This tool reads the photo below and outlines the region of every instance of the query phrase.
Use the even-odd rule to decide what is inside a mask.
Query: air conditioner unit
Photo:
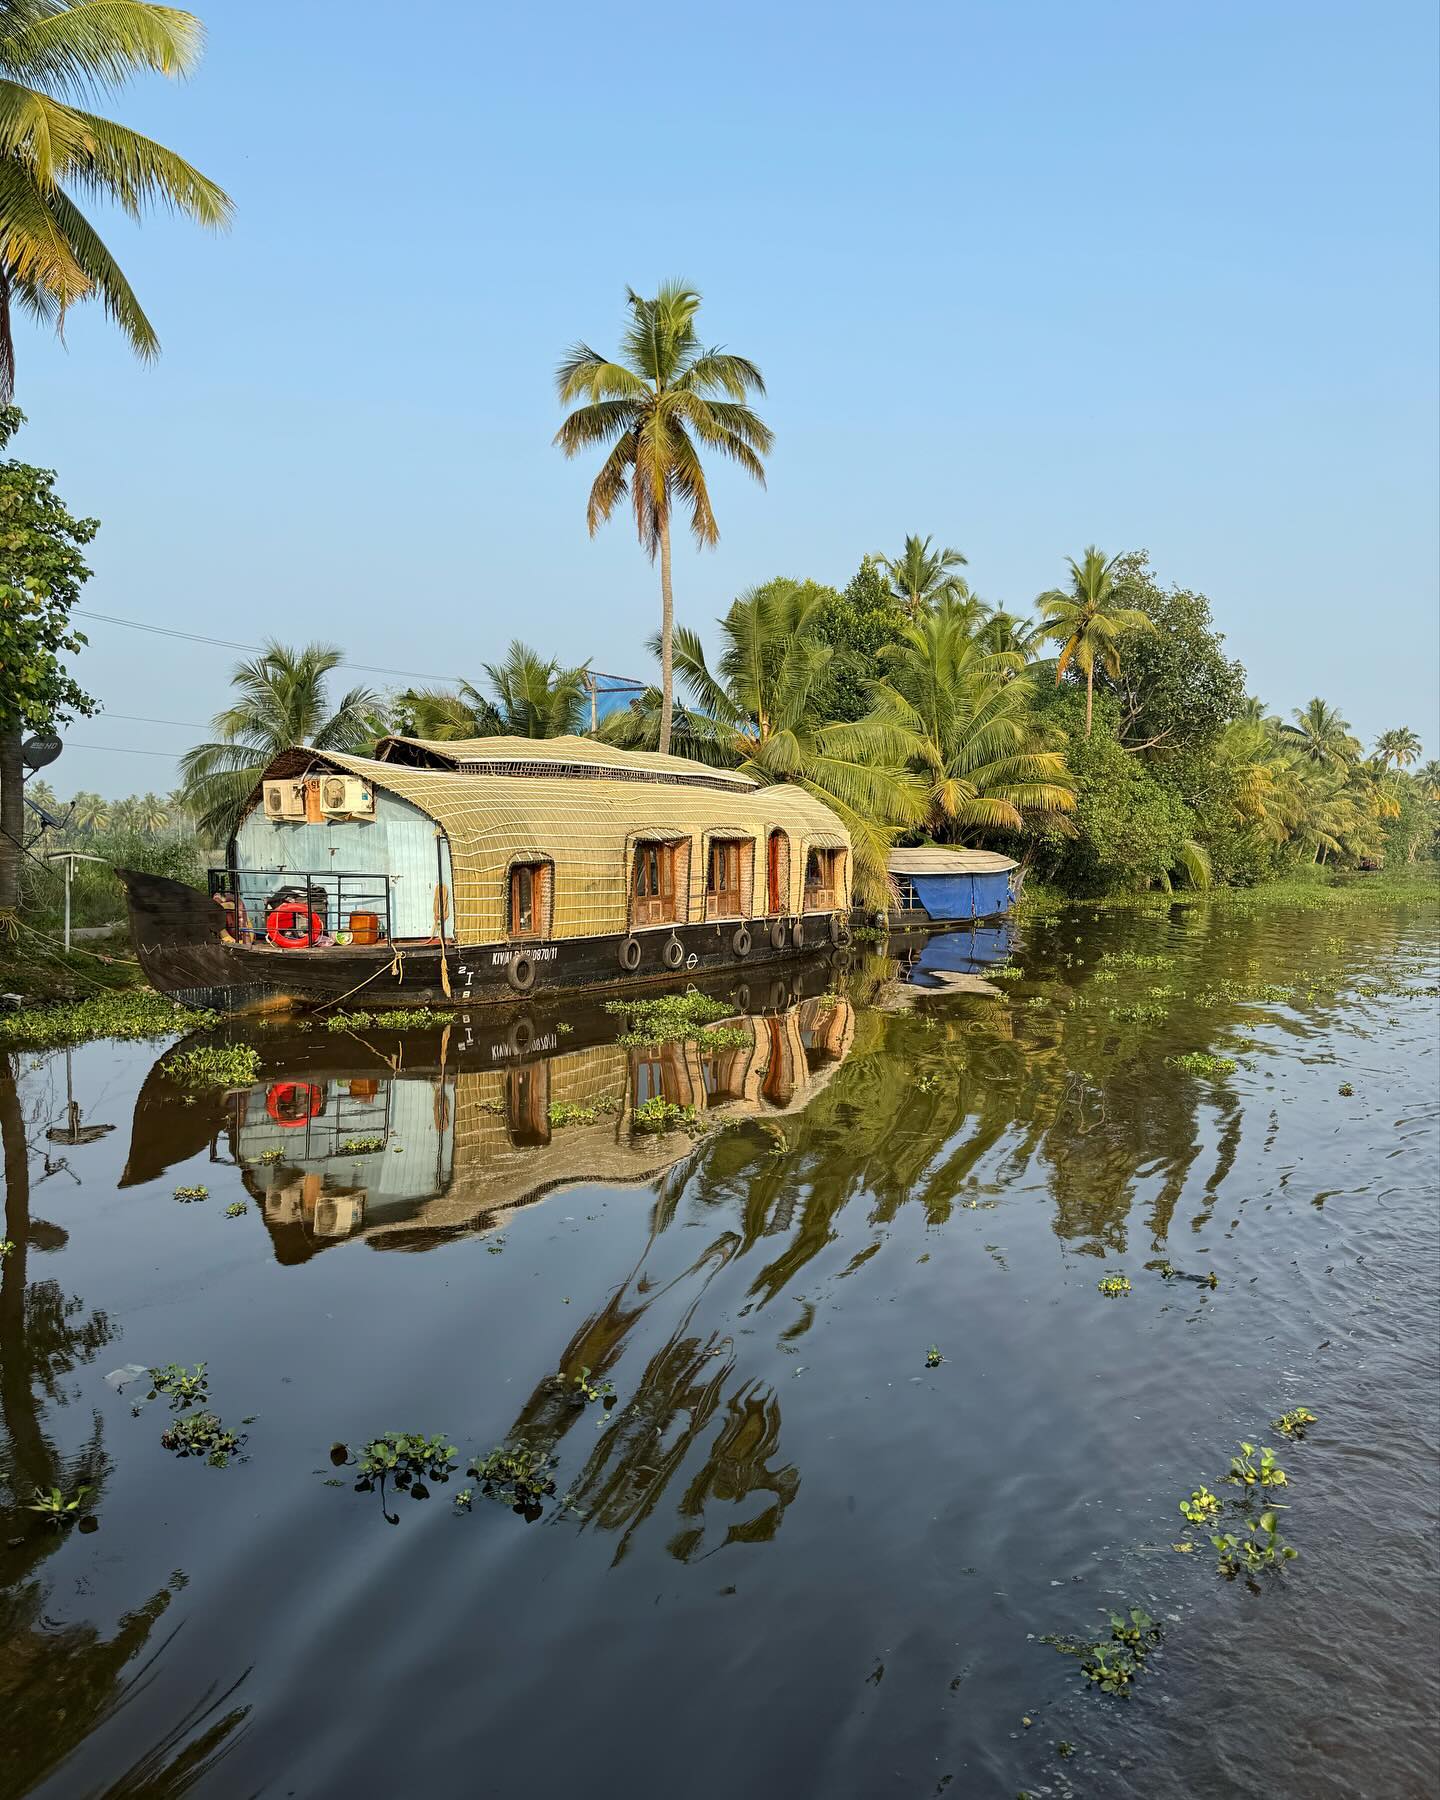
[[[263,807],[267,818],[278,820],[304,820],[306,810],[304,782],[295,780],[268,780],[263,783]]]
[[[367,784],[358,778],[332,775],[324,777],[321,784],[320,802],[322,813],[332,817],[373,817],[375,812],[374,794]]]

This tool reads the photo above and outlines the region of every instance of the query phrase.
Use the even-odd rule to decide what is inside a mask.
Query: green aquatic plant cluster
[[[1242,1441],[1238,1454],[1231,1458],[1230,1471],[1225,1478],[1228,1483],[1249,1489],[1269,1490],[1287,1485],[1288,1477],[1277,1461],[1273,1450]]]
[[[447,1483],[457,1462],[457,1448],[441,1434],[427,1436],[415,1433],[387,1432],[369,1441],[359,1451],[356,1460],[355,1492],[370,1492],[379,1487],[383,1506],[385,1485],[390,1482],[398,1492],[408,1492],[414,1501],[429,1498],[428,1481]]]
[[[551,1387],[579,1408],[601,1401],[606,1410],[612,1409],[617,1401],[613,1382],[606,1380],[596,1382],[591,1380],[591,1369],[584,1365],[577,1374],[567,1375],[562,1372],[551,1378]]]
[[[248,1044],[202,1046],[174,1053],[160,1065],[171,1078],[182,1085],[196,1087],[246,1087],[254,1084],[259,1075],[260,1057],[256,1049]]]
[[[1354,1089],[1352,1084],[1348,1082],[1340,1083],[1337,1092],[1342,1097],[1353,1097],[1354,1093]]]
[[[1272,1422],[1272,1427],[1288,1438],[1295,1439],[1303,1439],[1308,1426],[1317,1422],[1317,1416],[1304,1406],[1283,1414]]]
[[[655,1096],[636,1107],[631,1114],[631,1124],[634,1131],[649,1135],[659,1135],[676,1130],[688,1130],[696,1127],[697,1119],[695,1107],[688,1105],[681,1105],[668,1101],[661,1096]]]
[[[1116,1274],[1102,1279],[1098,1284],[1098,1290],[1104,1297],[1119,1297],[1128,1296],[1131,1291],[1131,1283],[1124,1274]]]
[[[182,1203],[191,1203],[205,1201],[209,1196],[209,1188],[203,1184],[177,1186],[174,1190],[173,1195],[174,1199]]]
[[[215,1011],[188,1008],[146,989],[95,995],[79,1001],[16,1010],[0,1015],[0,1043],[46,1048],[71,1046],[96,1039],[148,1040],[219,1025],[222,1015]]]
[[[1151,954],[1122,950],[1105,953],[1100,960],[1102,968],[1107,971],[1131,970],[1136,971],[1159,971],[1175,967],[1175,958],[1157,953]]]
[[[162,1397],[168,1399],[172,1411],[181,1411],[204,1402],[209,1398],[207,1365],[201,1361],[192,1369],[174,1362],[148,1370],[151,1387],[146,1399]]]
[[[37,1515],[42,1522],[56,1531],[64,1531],[84,1519],[84,1501],[92,1490],[88,1484],[82,1484],[69,1496],[59,1487],[35,1488],[33,1500],[26,1504],[26,1510]]]
[[[323,1021],[326,1031],[337,1032],[374,1028],[403,1030],[437,1028],[453,1023],[455,1016],[453,1011],[418,1008],[409,1009],[395,1008],[376,1011],[361,1010],[332,1012],[325,1016]]]
[[[224,1216],[231,1219],[246,1215],[249,1209],[247,1203],[243,1201],[236,1201],[226,1206]]]
[[[603,1116],[613,1115],[621,1110],[623,1103],[619,1095],[604,1095],[589,1103],[555,1101],[550,1104],[547,1115],[550,1126],[554,1128],[595,1123]]]
[[[173,1421],[161,1435],[161,1445],[172,1451],[178,1458],[203,1457],[210,1467],[225,1468],[231,1457],[238,1454],[245,1438],[226,1427],[214,1412],[205,1411],[190,1414]]]
[[[370,1154],[384,1149],[386,1140],[383,1136],[373,1135],[350,1137],[337,1146],[337,1154]]]
[[[285,1153],[283,1147],[272,1147],[261,1152],[255,1159],[258,1165],[272,1165],[281,1161]]]
[[[1103,1693],[1119,1696],[1128,1696],[1138,1675],[1143,1672],[1148,1655],[1162,1640],[1162,1629],[1146,1612],[1137,1606],[1125,1614],[1109,1613],[1110,1630],[1107,1637],[1093,1640],[1046,1634],[1039,1640],[1065,1654],[1077,1657],[1088,1682]]]
[[[1168,1016],[1168,1007],[1157,1001],[1141,1001],[1110,1008],[1109,1017],[1117,1022],[1132,1023],[1153,1023],[1165,1020]]]
[[[1025,979],[1025,970],[1018,966],[1011,963],[1000,967],[986,970],[986,978],[991,980],[1008,981],[1017,981]]]
[[[554,1470],[558,1460],[549,1453],[532,1447],[522,1439],[515,1439],[475,1458],[466,1473],[478,1482],[482,1495],[509,1503],[514,1512],[532,1522],[540,1517],[544,1500],[555,1492]]]
[[[16,1247],[14,1240],[8,1238],[0,1239],[0,1262],[3,1262],[6,1257],[13,1253]]]
[[[1239,1065],[1234,1059],[1194,1051],[1179,1055],[1170,1056],[1166,1059],[1167,1063],[1192,1075],[1221,1075],[1235,1072]]]
[[[702,1049],[740,1048],[753,1042],[750,1031],[738,1026],[719,1028],[714,1023],[734,1013],[733,1006],[691,989],[650,999],[624,999],[607,1002],[604,1010],[625,1018],[626,1028],[616,1041],[622,1046],[648,1046],[694,1038]]]
[[[1298,1552],[1280,1536],[1276,1509],[1267,1508],[1253,1521],[1247,1522],[1245,1535],[1227,1532],[1212,1535],[1211,1542],[1216,1551],[1218,1571],[1230,1579],[1242,1572],[1252,1575],[1298,1556]]]
[[[1189,1523],[1199,1526],[1210,1523],[1221,1514],[1223,1501],[1203,1484],[1192,1492],[1188,1500],[1182,1500],[1179,1504],[1179,1510]]]
[[[889,934],[887,927],[863,924],[853,928],[851,935],[854,942],[858,944],[878,945],[887,941]]]
[[[932,1343],[927,1350],[925,1357],[925,1367],[932,1368],[940,1366],[944,1360],[943,1354],[937,1346]]]

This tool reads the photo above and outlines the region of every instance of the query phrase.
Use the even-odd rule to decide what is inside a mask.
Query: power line
[[[236,650],[264,653],[264,646],[216,638],[75,607],[75,613],[86,618],[177,639]],[[345,657],[344,666],[363,672],[436,682],[451,683],[457,678],[453,675],[441,676],[423,672],[400,670],[355,662]]]
[[[174,762],[178,761],[181,753],[172,753],[121,746],[101,745],[67,738],[66,745],[70,746],[103,751],[111,753],[138,754],[161,757]]]
[[[146,716],[117,714],[106,710],[97,716],[106,720],[123,720],[127,722],[140,722],[191,729],[209,730],[213,728],[213,722],[205,723],[193,721],[182,721],[154,718]]]

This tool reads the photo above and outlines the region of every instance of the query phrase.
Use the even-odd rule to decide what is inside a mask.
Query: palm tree
[[[686,754],[741,770],[763,784],[792,781],[823,800],[841,817],[853,839],[856,895],[870,904],[884,905],[890,891],[885,857],[899,830],[922,820],[926,802],[924,785],[903,766],[914,742],[908,732],[873,714],[856,722],[834,723],[816,716],[813,697],[835,651],[814,635],[814,614],[823,602],[790,581],[773,581],[738,597],[721,623],[722,651],[712,672],[698,635],[684,627],[675,633],[674,664],[696,707],[684,715]],[[653,749],[660,726],[654,691],[642,701],[606,721],[603,734],[609,741]]]
[[[149,71],[179,78],[197,66],[204,30],[192,14],[144,0],[4,0],[0,7],[0,401],[12,397],[15,373],[12,309],[16,305],[42,322],[61,328],[70,305],[97,299],[138,356],[149,361],[159,352],[158,336],[121,270],[74,196],[115,204],[134,219],[157,203],[212,228],[227,223],[232,204],[224,192],[173,152],[128,128],[72,105],[72,100],[108,96],[137,74]]]
[[[1068,592],[1052,588],[1038,597],[1044,635],[1063,645],[1056,669],[1057,686],[1072,662],[1086,678],[1085,737],[1090,738],[1092,725],[1094,669],[1097,658],[1111,678],[1119,677],[1120,659],[1117,640],[1125,631],[1154,631],[1154,624],[1143,611],[1121,606],[1114,573],[1119,557],[1105,558],[1099,549],[1090,545],[1079,563],[1070,557],[1071,586]]]
[[[930,535],[922,539],[916,534],[906,536],[900,557],[893,558],[877,555],[874,560],[890,580],[892,596],[912,619],[929,607],[947,598],[972,598],[963,578],[954,573],[968,561],[961,552],[950,547],[932,550]]]
[[[691,531],[699,547],[714,546],[719,537],[699,448],[717,450],[764,486],[763,456],[772,448],[773,434],[746,402],[750,393],[765,394],[759,367],[747,359],[700,343],[694,323],[702,296],[679,281],[665,283],[653,300],[626,290],[632,316],[623,338],[619,361],[607,359],[582,342],[574,345],[557,369],[556,384],[561,405],[585,399],[562,423],[554,440],[568,458],[595,447],[609,450],[588,496],[587,525],[592,537],[627,494],[633,506],[639,540],[652,561],[659,557],[662,596],[660,752],[669,752],[672,720],[674,611],[671,578],[671,508],[674,501],[689,509]]]
[[[1044,637],[1043,625],[997,607],[986,617],[976,633],[977,641],[984,650],[996,653],[1004,652],[1016,654],[1024,665],[1034,657],[1037,645]]]
[[[165,830],[171,822],[171,813],[161,797],[151,792],[147,792],[136,800],[136,817],[138,829],[148,835],[154,835]]]
[[[298,651],[270,642],[256,658],[236,665],[231,678],[237,699],[212,720],[217,739],[194,747],[180,759],[186,805],[195,813],[198,830],[213,842],[225,842],[268,763],[284,748],[293,745],[353,753],[370,748],[377,734],[378,695],[360,686],[347,691],[332,710],[328,705],[326,678],[343,660],[339,648],[313,643]]]
[[[1440,760],[1432,759],[1421,766],[1415,777],[1425,797],[1433,801],[1440,801]]]
[[[1404,768],[1417,761],[1421,752],[1422,745],[1417,733],[1412,728],[1402,727],[1384,731],[1376,740],[1375,755],[1382,765],[1394,764],[1395,768]]]
[[[399,706],[406,725],[405,735],[442,741],[497,735],[543,738],[572,734],[581,725],[587,694],[587,664],[565,669],[518,640],[512,642],[501,665],[482,664],[494,698],[485,695],[464,680],[455,692],[430,689],[410,690],[400,696]]]
[[[93,833],[105,830],[110,823],[111,805],[98,794],[82,790],[74,796],[72,826],[82,832]]]
[[[1330,765],[1348,764],[1356,759],[1360,746],[1350,734],[1350,726],[1335,709],[1317,697],[1313,699],[1302,709],[1294,709],[1292,716],[1295,723],[1282,725],[1281,731],[1311,762]]]
[[[1022,675],[1023,657],[1012,651],[993,651],[967,630],[964,606],[945,603],[905,625],[898,643],[880,648],[885,677],[872,687],[876,713],[914,736],[913,762],[928,785],[928,828],[937,839],[948,839],[968,829],[1021,830],[1024,810],[1055,813],[1074,810],[1074,790],[1061,753],[1044,747],[1034,718],[1034,686]]]

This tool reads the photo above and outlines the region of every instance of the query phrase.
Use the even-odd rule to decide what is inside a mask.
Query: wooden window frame
[[[827,913],[839,910],[843,907],[844,879],[843,848],[810,844],[807,848],[802,889],[802,910],[807,913]],[[812,865],[823,878],[813,884],[810,880]]]
[[[682,922],[684,917],[683,897],[680,888],[686,871],[680,854],[684,840],[640,838],[635,841],[631,859],[629,907],[632,926],[664,926]]]
[[[748,915],[746,900],[747,850],[753,855],[753,839],[717,833],[707,838],[705,848],[704,916],[708,920],[738,920]],[[724,860],[725,886],[715,886],[717,858]]]
[[[527,943],[546,939],[550,936],[553,911],[554,867],[549,859],[522,856],[507,866],[505,893],[505,913],[506,935],[510,941]],[[529,929],[520,929],[517,917],[517,876],[527,871],[531,879],[531,925]]]

